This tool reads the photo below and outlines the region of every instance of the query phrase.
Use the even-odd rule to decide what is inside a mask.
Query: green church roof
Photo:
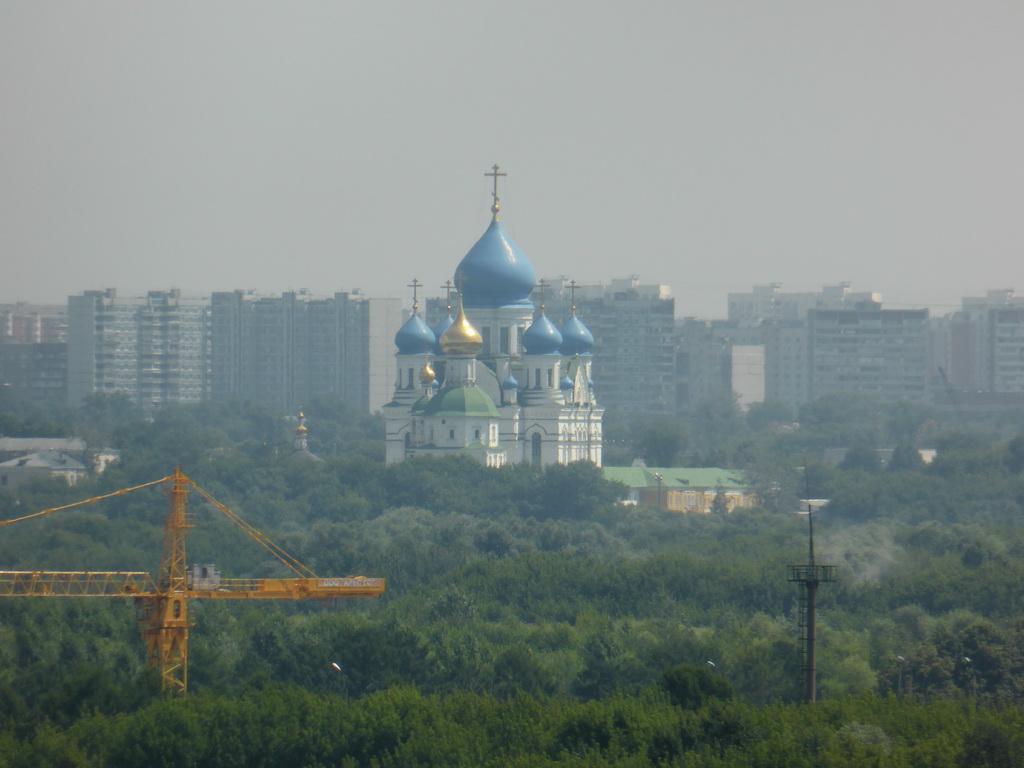
[[[601,471],[607,480],[620,482],[631,488],[653,488],[661,486],[667,490],[677,490],[689,488],[706,488],[741,489],[746,488],[746,481],[742,470],[715,468],[669,468],[635,467],[612,467],[604,466]],[[661,474],[660,484],[656,475]]]
[[[423,414],[432,416],[447,415],[477,416],[498,419],[499,415],[493,402],[489,396],[477,387],[456,387],[439,391],[424,405]]]

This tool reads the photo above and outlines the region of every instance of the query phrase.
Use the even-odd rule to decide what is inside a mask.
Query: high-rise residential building
[[[765,322],[761,327],[764,349],[765,371],[765,400],[787,403],[795,410],[810,400],[811,376],[809,361],[809,332],[806,320],[798,320]]]
[[[748,293],[728,293],[728,320],[739,325],[757,325],[763,322],[806,322],[808,311],[815,309],[860,309],[881,308],[881,294],[873,292],[852,292],[848,282],[824,286],[820,292],[783,292],[780,283],[763,286],[756,286]]]
[[[62,402],[67,398],[67,344],[63,342],[36,342],[32,343],[0,343],[0,385],[20,397],[39,401]]]
[[[563,277],[546,280],[533,292],[532,299],[536,305],[545,304],[547,316],[559,325],[569,320],[575,304],[576,315],[590,330],[594,338],[594,385],[603,407],[618,414],[672,415],[676,413],[675,304],[668,285],[642,284],[636,276],[613,280],[608,284],[578,284]]]
[[[0,344],[9,343],[57,343],[66,341],[66,305],[42,305],[23,302],[10,304],[0,304]]]
[[[761,348],[763,355],[763,395],[765,400],[784,402],[795,409],[827,391],[865,391],[876,394],[882,386],[888,399],[898,388],[894,383],[868,375],[868,369],[878,366],[866,362],[854,372],[849,356],[854,348],[865,349],[875,332],[869,329],[872,320],[892,315],[873,315],[881,310],[881,294],[874,292],[853,292],[847,283],[825,286],[817,292],[784,292],[779,284],[756,286],[749,292],[728,294],[728,323],[712,322],[708,326],[718,328],[717,334],[730,346],[742,344]],[[830,335],[826,323],[827,312],[845,312],[844,318],[859,318],[864,313],[864,328],[855,323],[836,336]],[[908,362],[896,375],[906,382],[912,363]],[[816,336],[810,318],[818,317]],[[867,357],[878,358],[878,350],[873,350]]]
[[[883,401],[926,401],[930,393],[930,331],[928,310],[896,310],[864,309],[860,310],[811,310],[808,315],[810,384],[809,396],[813,400],[825,394],[843,392],[868,394]]]
[[[298,409],[314,395],[336,394],[355,407],[366,412],[376,412],[391,399],[393,385],[390,340],[403,321],[399,299],[369,299],[359,292],[338,292],[329,298],[317,298],[307,291],[287,292],[279,296],[264,296],[242,291],[213,293],[211,304],[211,392],[214,399],[223,401],[234,398],[253,399],[287,409]]]
[[[68,400],[76,405],[89,394],[124,392],[145,408],[173,402],[198,402],[206,397],[208,380],[208,301],[182,297],[180,290],[152,291],[142,297],[118,297],[114,289],[91,291],[68,298]]]
[[[737,405],[744,407],[765,400],[765,350],[761,337],[761,327],[741,325],[727,320],[703,320],[695,318],[683,318],[676,323],[676,398],[678,414],[693,415],[724,399],[734,399]]]
[[[1013,393],[1024,393],[1024,297],[1015,296],[1011,289],[989,290],[984,297],[963,297],[961,310],[946,316],[939,324],[945,351],[942,361],[947,380],[953,388],[970,392]]]

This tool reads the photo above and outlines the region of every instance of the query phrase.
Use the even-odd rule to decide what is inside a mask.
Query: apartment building
[[[569,319],[574,303],[577,315],[594,336],[594,381],[596,396],[603,407],[621,414],[638,413],[653,415],[670,415],[676,413],[675,304],[668,285],[642,284],[635,275],[602,284],[577,285],[563,277],[545,280],[543,303],[540,290],[535,290],[531,298],[535,305],[545,304],[547,315],[559,326]]]
[[[208,303],[204,300],[183,297],[180,290],[152,291],[141,297],[118,297],[115,289],[88,292],[68,298],[67,358],[68,362],[67,396],[70,403],[79,404],[88,394],[124,392],[145,408],[172,402],[196,402],[206,398],[208,381]]]
[[[812,400],[829,393],[845,392],[866,394],[884,401],[927,401],[930,395],[930,331],[928,310],[895,310],[865,309],[861,310],[810,310],[808,317],[810,382],[809,395]]]
[[[289,292],[273,297],[238,290],[214,293],[211,300],[211,394],[214,399],[250,398],[290,410],[300,406],[315,394],[335,394],[361,410],[374,413],[391,399],[394,384],[391,341],[404,319],[399,299],[370,299],[358,292],[339,292],[328,298],[317,298],[307,291]]]

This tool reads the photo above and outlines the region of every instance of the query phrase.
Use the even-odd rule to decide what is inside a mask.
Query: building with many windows
[[[145,408],[173,402],[198,402],[208,395],[208,304],[205,300],[182,297],[180,290],[152,291],[141,297],[118,297],[114,288],[103,291],[86,291],[82,295],[69,297],[67,343],[68,374],[67,393],[69,402],[77,404],[90,394],[124,392]]]
[[[33,343],[0,343],[0,386],[7,388],[17,396],[40,401],[63,402],[67,397],[67,377],[68,371],[67,346],[65,342],[37,342]]]
[[[546,304],[548,316],[557,324],[565,323],[572,314],[572,309],[594,336],[594,384],[604,407],[620,414],[670,415],[676,412],[675,361],[675,302],[667,285],[643,283],[634,275],[604,284],[580,284],[562,277],[543,281],[533,294],[533,302]]]
[[[884,401],[927,401],[930,395],[930,337],[929,314],[927,310],[811,310],[808,315],[810,382],[810,398],[815,399],[825,394],[841,392],[866,394]]]
[[[1024,393],[1024,297],[1016,297],[1011,289],[989,290],[984,297],[964,297],[960,310],[942,319],[939,327],[945,353],[940,362],[951,386],[967,392],[1010,393]]]
[[[403,321],[399,299],[369,299],[359,292],[339,292],[328,298],[317,298],[307,291],[287,292],[279,296],[264,296],[242,291],[213,293],[211,304],[211,392],[214,400],[253,399],[290,410],[300,407],[315,395],[335,394],[362,411],[375,412],[392,399],[392,363],[388,343]]]
[[[851,292],[849,282],[823,286],[822,291],[804,292],[784,292],[779,283],[761,286],[754,286],[750,292],[728,294],[728,320],[738,325],[758,325],[765,322],[805,322],[809,311],[817,309],[865,309],[881,307],[881,295],[874,292]]]
[[[9,343],[31,344],[36,343],[60,343],[66,341],[66,305],[42,305],[25,302],[18,302],[11,304],[0,304],[0,344]]]

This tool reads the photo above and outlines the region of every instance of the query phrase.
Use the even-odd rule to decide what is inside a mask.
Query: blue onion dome
[[[555,326],[546,316],[542,306],[540,314],[523,334],[521,341],[526,353],[532,355],[545,355],[558,354],[562,343],[562,335]]]
[[[519,389],[519,383],[517,379],[510,373],[502,383],[502,389],[506,391],[511,391]]]
[[[431,388],[433,392],[437,392],[440,388],[440,384],[438,380],[436,379],[431,383]]]
[[[528,305],[536,280],[536,274],[532,266],[507,234],[499,221],[495,218],[482,236],[461,261],[456,271],[456,283],[462,292],[466,306],[473,308],[494,308],[511,305]]]
[[[563,356],[590,355],[595,341],[593,335],[579,319],[574,312],[567,322],[562,326],[561,331],[563,341],[560,351]]]
[[[434,351],[434,355],[443,355],[440,345],[440,339],[443,334],[453,324],[454,320],[451,313],[451,308],[449,305],[447,315],[433,328],[433,332],[438,340],[435,344]]]
[[[564,391],[573,389],[574,384],[571,378],[567,375],[563,376],[559,383],[560,389]]]
[[[468,357],[475,357],[483,349],[483,340],[481,334],[469,321],[465,314],[461,297],[460,298],[458,313],[452,324],[444,333],[438,341],[445,356]]]
[[[421,317],[415,312],[395,335],[394,342],[400,354],[416,355],[432,353],[437,338]]]

